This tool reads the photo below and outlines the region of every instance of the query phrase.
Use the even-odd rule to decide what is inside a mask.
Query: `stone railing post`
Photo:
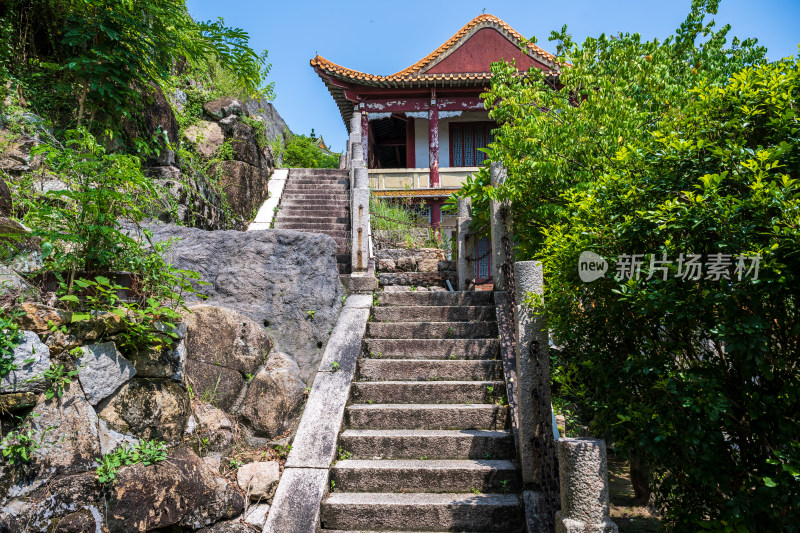
[[[555,513],[556,533],[617,533],[618,527],[609,517],[609,495],[606,447],[604,440],[587,438],[560,438],[558,442],[558,453],[561,494],[561,510]]]
[[[470,257],[474,256],[474,239],[472,239],[470,234],[471,214],[471,198],[462,198],[458,200],[457,223],[457,252],[458,290],[463,291],[467,290],[467,282],[474,271],[474,267],[470,261]]]
[[[514,282],[516,340],[517,392],[519,439],[519,451],[523,483],[526,489],[524,496],[530,533],[550,532],[559,503],[558,466],[553,432],[550,381],[549,336],[544,319],[538,312],[538,306],[525,303],[527,295],[543,296],[543,271],[541,262],[535,261],[514,262],[513,274]]]
[[[362,273],[367,271],[369,266],[369,240],[370,228],[369,205],[370,195],[368,177],[368,172],[364,159],[364,153],[362,141],[362,113],[356,109],[351,120],[350,146],[352,151],[351,158],[351,234],[352,242],[351,251],[352,273]]]
[[[506,210],[510,207],[508,202],[502,202],[490,200],[490,221],[492,256],[492,273],[494,288],[496,290],[509,290],[510,288],[506,279],[506,275],[503,271],[503,265],[513,260],[506,256],[504,240],[508,238],[508,231],[507,222],[500,211]],[[491,185],[497,187],[501,185],[505,182],[507,174],[501,163],[497,162],[493,162],[490,166],[490,171]]]

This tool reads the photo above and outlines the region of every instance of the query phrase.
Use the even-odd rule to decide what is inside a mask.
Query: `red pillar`
[[[415,132],[414,117],[408,117],[406,123],[406,168],[416,168],[415,153]]]
[[[429,155],[430,181],[429,187],[433,188],[438,188],[440,184],[439,181],[439,112],[438,107],[434,104],[429,111]]]
[[[441,211],[442,201],[437,199],[435,200],[430,200],[431,218],[431,227],[435,228],[439,228],[441,224]]]
[[[370,168],[369,162],[368,149],[369,125],[368,116],[366,111],[362,111],[362,129],[362,138],[364,158],[365,164],[367,168]]]

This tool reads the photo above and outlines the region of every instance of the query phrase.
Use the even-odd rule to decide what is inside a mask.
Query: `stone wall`
[[[446,288],[446,281],[449,280],[455,289],[457,281],[454,262],[446,260],[446,256],[443,250],[435,248],[423,248],[421,249],[380,249],[375,251],[376,261],[376,266],[381,284],[385,286],[392,285],[436,286]]]

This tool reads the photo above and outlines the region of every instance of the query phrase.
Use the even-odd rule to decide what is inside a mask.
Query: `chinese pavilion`
[[[520,72],[537,68],[556,75],[558,68],[553,55],[530,43],[501,19],[486,13],[475,18],[434,51],[404,70],[390,75],[368,74],[340,66],[318,55],[309,62],[326,85],[339,109],[348,131],[354,111],[361,110],[364,152],[369,168],[370,186],[377,197],[410,197],[434,227],[442,224],[441,206],[448,196],[460,187],[470,173],[475,172],[486,157],[479,149],[491,142],[495,123],[490,120],[479,96],[490,84],[492,62],[501,60],[514,61]]]

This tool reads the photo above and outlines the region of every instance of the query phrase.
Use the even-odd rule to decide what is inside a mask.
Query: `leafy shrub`
[[[14,370],[13,355],[14,350],[19,344],[21,340],[21,336],[19,332],[19,327],[14,321],[14,316],[6,316],[5,312],[0,311],[0,378],[4,377]]]
[[[33,429],[30,424],[30,418],[26,418],[19,427],[7,433],[0,443],[0,449],[5,460],[12,466],[31,462],[33,455],[41,446],[42,441],[46,433],[53,428],[48,428],[44,430]]]

